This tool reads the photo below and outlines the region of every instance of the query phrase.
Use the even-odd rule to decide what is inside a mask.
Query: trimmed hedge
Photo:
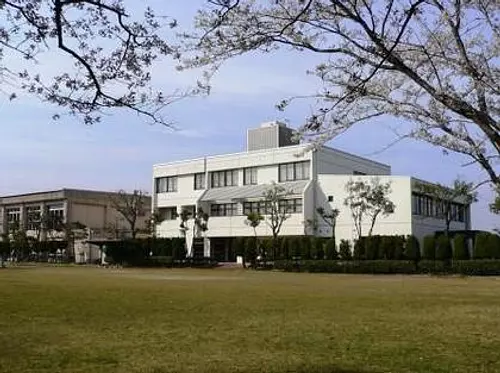
[[[365,274],[406,274],[417,273],[415,263],[408,261],[397,261],[375,260],[370,261],[366,260],[362,261],[342,261],[320,260],[305,260],[301,261],[275,261],[274,268],[292,272],[327,273]]]
[[[451,262],[422,260],[417,264],[413,261],[380,260],[366,261],[309,260],[297,261],[286,260],[274,261],[274,269],[290,272],[326,273],[363,274],[432,274],[436,275],[445,274],[454,274],[476,276],[496,276],[500,275],[500,260],[468,260]]]
[[[468,260],[469,258],[469,251],[468,249],[466,240],[464,235],[463,234],[459,234],[454,237],[453,242],[453,260],[457,261],[458,260]]]

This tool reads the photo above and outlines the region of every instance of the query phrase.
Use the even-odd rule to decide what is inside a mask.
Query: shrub
[[[450,271],[450,267],[444,261],[430,260],[424,259],[426,260],[421,260],[418,264],[418,269],[419,273],[428,274],[444,274],[449,272]]]
[[[436,258],[436,241],[434,236],[429,235],[424,237],[423,246],[423,258],[426,260],[435,260]]]
[[[383,258],[390,260],[394,259],[395,247],[394,242],[394,238],[391,236],[382,236],[380,240],[380,245],[379,249],[380,253],[380,257]]]
[[[244,257],[245,255],[246,237],[239,237],[235,238],[233,242],[232,242],[235,254],[238,256],[240,256]]]
[[[367,260],[376,260],[380,258],[379,253],[380,244],[381,238],[380,236],[369,236],[371,237],[366,237],[364,240],[365,252],[365,256]]]
[[[362,260],[366,259],[365,250],[365,237],[359,237],[359,239],[355,241],[353,251],[353,256],[354,260]]]
[[[296,237],[291,238],[290,246],[290,250],[289,250],[291,258],[298,258],[302,256],[302,238],[298,236],[294,236]]]
[[[337,251],[335,243],[335,239],[331,238],[333,239],[328,239],[325,244],[325,249],[326,259],[329,260],[334,260],[338,259],[339,255]]]
[[[173,264],[173,258],[170,256],[151,256],[146,263],[146,265],[153,267],[171,267]]]
[[[458,234],[454,237],[453,242],[453,260],[457,261],[470,259],[469,258],[469,251],[467,246],[466,245],[466,240],[464,235],[462,234]]]
[[[488,237],[486,241],[486,249],[488,256],[488,258],[496,259],[500,259],[500,236],[497,236],[499,235],[491,233]]]
[[[341,240],[339,248],[339,255],[341,259],[345,261],[352,260],[351,244],[350,243],[348,240]]]
[[[260,241],[259,249],[258,251],[258,255],[260,255],[264,258],[268,259],[272,259],[274,256],[274,252],[273,247],[274,243],[272,238],[266,237]]]
[[[184,238],[173,238],[172,241],[172,254],[173,260],[181,261],[186,259],[187,253],[186,242]]]
[[[250,263],[252,267],[255,267],[256,263],[257,253],[257,239],[254,237],[249,237],[245,239],[245,246],[244,250],[245,256],[245,261]]]
[[[452,249],[451,244],[450,237],[446,235],[440,235],[437,239],[436,252],[435,256],[436,260],[446,261],[451,259],[452,255]]]
[[[302,248],[301,257],[303,260],[307,260],[311,259],[311,255],[312,245],[311,238],[308,236],[303,236],[302,239]]]
[[[475,240],[474,249],[474,253],[473,258],[476,259],[488,259],[489,254],[487,249],[489,233],[483,232],[476,235]]]
[[[419,241],[418,240],[415,236],[411,235],[407,237],[405,251],[404,253],[406,258],[415,262],[419,261],[421,257]]]
[[[280,242],[280,252],[277,258],[277,259],[282,260],[288,259],[290,255],[289,251],[290,249],[290,238],[288,237],[283,237]]]
[[[405,240],[403,236],[395,236],[391,239],[393,240],[394,252],[394,260],[401,260],[405,259],[404,250],[405,252]]]
[[[500,260],[465,260],[463,261],[455,261],[453,264],[453,272],[459,274],[473,276],[500,276]]]
[[[319,237],[315,237],[312,239],[311,254],[311,259],[315,259],[318,260],[324,259],[324,247],[325,241],[323,238]]]

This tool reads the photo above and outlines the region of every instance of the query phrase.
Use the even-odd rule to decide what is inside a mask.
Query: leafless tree
[[[117,193],[110,194],[109,198],[112,206],[115,209],[122,215],[129,225],[132,238],[135,238],[138,231],[137,224],[139,219],[145,216],[150,207],[147,203],[147,193],[140,190],[135,190],[131,193],[127,193],[126,191],[121,190]]]

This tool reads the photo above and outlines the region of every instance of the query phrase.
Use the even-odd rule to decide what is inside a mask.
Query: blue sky
[[[0,113],[2,120],[0,155],[0,195],[66,187],[72,187],[111,190],[140,188],[151,190],[152,164],[179,159],[244,150],[246,129],[274,119],[287,120],[296,128],[312,110],[307,102],[298,102],[283,113],[277,111],[274,106],[279,100],[288,96],[313,92],[319,82],[305,73],[307,68],[312,68],[317,61],[314,56],[283,51],[272,55],[249,55],[230,61],[214,79],[211,96],[184,100],[170,107],[167,113],[180,129],[176,132],[161,126],[152,126],[129,112],[115,111],[100,123],[90,127],[71,117],[64,117],[55,123],[51,118],[58,108],[46,105],[31,97],[25,97],[9,102],[7,96],[0,96]],[[457,155],[443,155],[440,149],[418,142],[406,140],[382,152],[380,151],[395,138],[391,128],[405,129],[409,125],[399,120],[385,118],[358,126],[332,140],[328,145],[392,165],[393,175],[409,175],[436,182],[450,183],[458,176],[471,181],[481,180],[483,175],[475,166],[462,167],[469,160]],[[197,76],[195,72],[176,73],[168,61],[155,66],[154,84],[167,90],[193,84]],[[480,229],[491,229],[500,225],[500,218],[489,213],[487,206],[493,194],[485,187],[480,190],[480,201],[473,206],[473,227]],[[178,18],[182,26],[187,27],[194,10],[201,0],[189,2],[169,2],[168,9],[161,1],[150,1],[152,6]]]

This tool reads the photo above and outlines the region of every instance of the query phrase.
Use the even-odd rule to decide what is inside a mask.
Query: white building
[[[163,220],[157,227],[157,236],[162,237],[177,237],[183,234],[179,228],[180,221],[177,215],[183,210],[196,211],[201,208],[210,215],[206,235],[210,241],[210,249],[205,248],[205,255],[211,255],[220,260],[235,260],[234,251],[231,247],[231,238],[253,235],[253,230],[245,224],[245,214],[250,211],[258,211],[263,215],[262,196],[272,182],[277,182],[290,192],[287,196],[290,217],[284,223],[279,235],[286,236],[314,234],[307,222],[315,219],[318,223],[315,235],[331,236],[331,228],[318,217],[317,208],[322,207],[327,211],[335,208],[340,210],[335,233],[338,241],[342,239],[354,240],[357,236],[350,210],[343,202],[346,196],[345,185],[350,180],[370,180],[377,176],[382,183],[390,182],[392,191],[389,198],[396,206],[394,214],[378,219],[372,234],[382,235],[415,235],[419,238],[444,228],[445,222],[435,218],[435,207],[427,198],[415,192],[416,179],[404,176],[391,176],[390,166],[327,147],[312,150],[305,144],[294,143],[292,130],[279,123],[264,123],[260,128],[249,130],[247,136],[247,152],[219,155],[155,165],[153,169],[154,186],[152,205],[160,214]],[[470,218],[469,207],[457,203],[456,208],[460,211],[458,221],[451,223],[451,230],[470,229]],[[264,220],[257,229],[259,236],[269,236],[272,232]],[[366,220],[365,233],[370,228]],[[190,229],[188,235],[194,230]]]

